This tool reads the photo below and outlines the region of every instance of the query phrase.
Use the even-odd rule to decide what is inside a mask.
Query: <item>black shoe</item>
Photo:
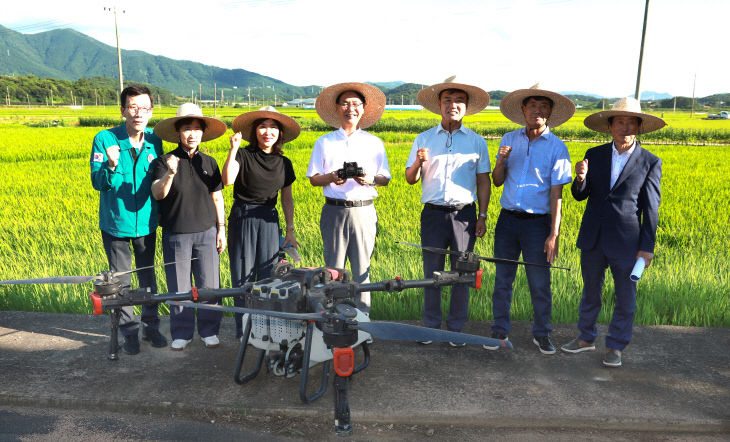
[[[167,347],[167,340],[158,330],[154,329],[152,330],[147,330],[143,331],[143,340],[150,341],[152,346],[158,348]]]
[[[140,351],[140,345],[139,340],[137,335],[130,335],[128,336],[124,336],[124,342],[122,346],[122,350],[129,355],[137,355]]]
[[[501,334],[496,332],[492,332],[491,338],[500,340],[507,341],[508,339],[507,335]],[[489,350],[497,350],[501,347],[500,346],[496,346],[488,345],[484,344],[486,345],[483,345],[483,348]]]
[[[541,337],[533,337],[533,343],[539,347],[540,352],[547,355],[551,355],[557,353],[555,348],[550,340],[549,336],[543,336]]]
[[[620,367],[622,364],[622,360],[621,351],[613,349],[608,348],[605,356],[603,361],[603,365],[610,367]]]

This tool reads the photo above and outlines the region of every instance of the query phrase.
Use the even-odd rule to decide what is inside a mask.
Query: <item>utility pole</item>
[[[104,10],[109,11],[114,13],[115,30],[117,46],[118,64],[119,75],[120,89],[120,95],[123,89],[123,74],[121,56],[121,52],[119,42],[119,38],[117,20],[117,15],[116,6],[112,7],[114,8],[109,8],[105,7]],[[126,13],[123,9],[120,13]]]
[[[694,108],[695,98],[696,78],[696,74],[694,75],[693,88],[692,99],[691,112],[690,119],[694,118],[693,117]]]
[[[247,103],[248,107],[248,111],[250,111],[250,104],[251,98],[250,91],[250,87],[248,87],[248,99]]]
[[[50,91],[51,103],[52,108],[54,106],[53,95],[53,89],[51,87]]]
[[[640,101],[640,85],[643,56],[644,47],[648,16],[649,0],[646,0],[642,36],[640,51],[640,56],[639,60],[637,77],[635,94],[635,98]]]
[[[213,102],[214,106],[214,117],[218,116],[217,115],[217,100],[216,102],[217,94],[217,84],[218,83],[214,82],[214,98]]]
[[[677,98],[675,95],[674,100],[673,112],[676,113],[676,104]]]
[[[202,108],[202,102],[201,104],[202,98],[202,84],[199,83],[199,89],[198,102],[198,106]]]

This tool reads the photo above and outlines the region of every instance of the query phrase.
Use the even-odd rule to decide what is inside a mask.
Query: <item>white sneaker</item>
[[[174,339],[171,344],[170,349],[176,351],[181,351],[185,349],[185,347],[193,340],[179,339]]]
[[[216,334],[211,336],[205,337],[201,337],[202,340],[207,348],[215,348],[219,347],[220,343],[218,338]]]

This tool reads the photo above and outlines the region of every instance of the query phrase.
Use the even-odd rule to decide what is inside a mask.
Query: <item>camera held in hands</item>
[[[357,162],[343,162],[343,168],[337,170],[337,174],[339,178],[344,180],[355,177],[360,177],[365,175],[362,167],[358,167]]]

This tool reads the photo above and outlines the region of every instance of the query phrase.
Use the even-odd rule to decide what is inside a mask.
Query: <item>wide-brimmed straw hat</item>
[[[644,134],[658,130],[665,126],[666,122],[661,118],[651,115],[642,112],[640,102],[634,98],[630,97],[626,97],[620,99],[614,103],[611,110],[607,111],[602,111],[592,114],[585,118],[584,123],[587,128],[600,132],[610,134],[608,120],[610,117],[623,116],[638,117],[641,121],[641,126],[639,129],[639,134]]]
[[[324,89],[318,96],[315,103],[316,110],[321,119],[331,126],[339,129],[341,124],[338,108],[339,104],[335,102],[341,93],[348,91],[354,91],[359,93],[365,98],[365,103],[364,112],[359,122],[358,126],[362,129],[369,127],[376,123],[381,117],[385,107],[386,102],[386,98],[383,92],[375,86],[369,84],[356,82],[346,82],[332,85]]]
[[[165,119],[156,124],[154,128],[154,133],[163,140],[173,143],[178,143],[180,140],[179,134],[175,129],[175,123],[179,120],[186,118],[195,118],[204,121],[206,126],[201,139],[201,142],[209,141],[219,137],[227,131],[227,127],[225,123],[215,118],[203,116],[202,109],[193,103],[186,103],[178,107],[177,112],[175,117]]]
[[[575,111],[575,106],[574,102],[564,95],[541,88],[539,83],[527,89],[522,89],[516,90],[506,95],[500,102],[500,109],[503,115],[512,121],[523,126],[527,124],[522,108],[523,99],[533,96],[545,97],[550,99],[553,103],[551,114],[547,121],[547,125],[552,128],[557,127],[569,120],[573,115]]]
[[[467,107],[465,115],[471,115],[479,112],[488,106],[490,99],[489,94],[480,87],[454,82],[456,76],[452,76],[440,83],[429,86],[421,90],[417,95],[418,102],[426,109],[441,116],[441,111],[439,103],[439,96],[442,91],[449,89],[455,89],[462,90],[467,94],[468,98]]]
[[[243,139],[251,143],[251,129],[255,121],[262,119],[272,119],[278,121],[282,128],[280,135],[284,143],[288,142],[297,138],[301,129],[299,124],[292,118],[284,114],[279,112],[273,106],[265,106],[256,111],[245,113],[238,116],[232,121],[232,128],[234,133],[240,132]]]

